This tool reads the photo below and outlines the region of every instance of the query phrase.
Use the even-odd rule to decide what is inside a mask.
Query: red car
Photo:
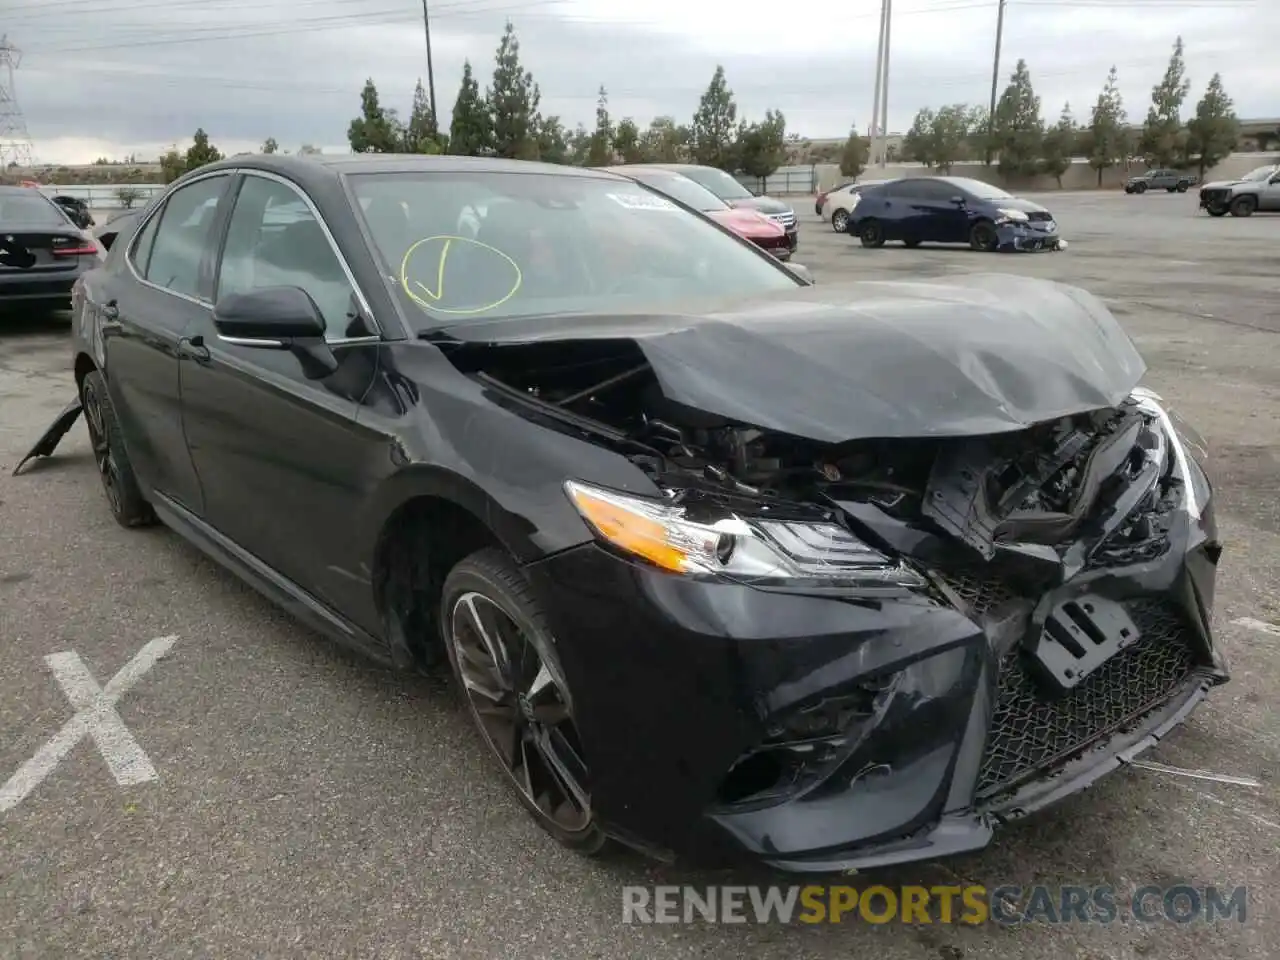
[[[788,261],[791,255],[791,248],[785,226],[754,209],[733,207],[691,179],[673,171],[631,164],[606,168],[652,188],[675,200],[703,213],[743,238],[752,242],[781,261]]]

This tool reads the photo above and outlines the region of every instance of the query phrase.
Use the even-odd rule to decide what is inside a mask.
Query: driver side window
[[[218,272],[217,296],[270,287],[295,286],[307,292],[316,304],[325,323],[325,340],[340,340],[349,336],[348,327],[358,317],[356,297],[339,259],[322,226],[299,192],[284,183],[263,177],[247,175],[237,195]]]

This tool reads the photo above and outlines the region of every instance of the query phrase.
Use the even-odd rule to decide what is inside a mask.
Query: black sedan
[[[35,189],[0,185],[0,307],[20,307],[24,309],[62,309],[70,303],[73,286],[83,273],[101,264],[105,251],[95,239],[73,221],[66,210]]]
[[[815,872],[927,858],[985,846],[995,825],[1081,789],[1156,741],[1229,675],[1209,627],[1220,547],[1198,439],[1157,397],[1138,387],[1145,363],[1105,305],[1081,289],[1007,275],[810,287],[780,263],[645,187],[610,173],[513,161],[398,156],[303,159],[248,155],[209,165],[178,180],[76,290],[73,364],[79,393],[31,453],[48,456],[83,408],[110,510],[125,527],[162,521],[323,633],[406,670],[448,662],[483,741],[523,804],[553,837],[587,854],[615,839],[656,855],[751,860]]]

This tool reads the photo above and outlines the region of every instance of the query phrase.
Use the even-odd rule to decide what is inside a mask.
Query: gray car
[[[1246,217],[1257,211],[1280,212],[1280,163],[1256,168],[1240,179],[1209,182],[1201,187],[1199,195],[1199,207],[1206,210],[1211,216],[1222,216],[1229,212],[1234,216]]]
[[[57,309],[70,305],[73,286],[83,273],[101,264],[104,253],[102,246],[89,234],[72,221],[66,211],[38,190],[24,187],[0,186],[0,307],[18,306],[24,309]]]
[[[1169,192],[1185,192],[1198,181],[1195,175],[1172,169],[1152,169],[1128,179],[1124,186],[1124,192],[1131,194],[1141,194],[1150,189],[1163,189]]]

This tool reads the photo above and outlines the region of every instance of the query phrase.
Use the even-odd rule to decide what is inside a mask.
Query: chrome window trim
[[[216,177],[233,177],[236,171],[223,169],[192,177],[179,187],[167,189],[155,207],[137,224],[124,258],[128,269],[134,280],[147,287],[198,305],[212,307],[211,301],[185,294],[154,283],[141,276],[138,271],[134,259],[137,245],[150,222],[167,208],[168,203],[175,192],[192,184]]]
[[[327,224],[311,199],[296,183],[275,173],[252,168],[236,167],[221,169],[198,175],[182,183],[180,188],[167,190],[155,207],[137,226],[125,256],[126,265],[134,280],[150,288],[212,310],[213,301],[184,294],[151,282],[138,273],[133,258],[137,243],[149,222],[166,207],[171,197],[177,190],[207,179],[223,176],[254,176],[277,182],[291,189],[304,203],[319,225],[366,317],[378,332],[372,335],[325,340],[331,346],[350,344],[380,342],[384,335],[383,328],[375,316],[369,302]],[[246,346],[265,346],[265,342],[242,338],[219,337],[224,342]]]

